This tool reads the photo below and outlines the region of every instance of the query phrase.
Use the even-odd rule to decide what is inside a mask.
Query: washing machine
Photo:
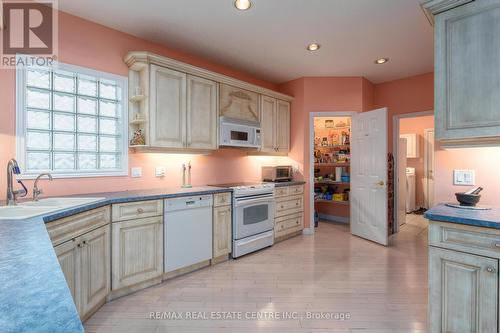
[[[415,168],[407,167],[406,170],[406,193],[407,191],[406,200],[406,213],[410,213],[416,210],[416,192],[415,181],[416,183],[415,176]]]

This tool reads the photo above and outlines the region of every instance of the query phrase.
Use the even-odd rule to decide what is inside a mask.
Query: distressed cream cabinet
[[[193,76],[156,65],[151,65],[150,100],[150,145],[153,147],[179,149],[183,148],[190,149],[213,150],[217,149],[217,82]]]
[[[428,307],[429,333],[453,332],[457,333],[466,332],[498,332],[499,277],[498,273],[500,254],[500,230],[441,222],[430,221],[429,230],[429,292]]]
[[[477,146],[496,145],[500,144],[500,70],[500,37],[500,0],[482,0],[473,2],[465,1],[430,1],[428,8],[434,8],[437,14],[433,17],[435,25],[435,112],[436,130],[435,138],[445,146]],[[450,9],[449,7],[461,5]]]
[[[264,151],[286,153],[289,148],[290,103],[294,98],[275,91],[204,69],[144,51],[131,51],[123,58],[129,69],[129,139],[133,138],[135,133],[140,130],[146,140],[144,145],[130,144],[131,148],[142,150],[209,152],[218,149],[218,128],[219,116],[223,116],[257,122],[261,121],[260,102],[261,96],[268,96],[276,99],[276,109],[270,124],[274,131],[280,132],[273,140],[272,149],[265,148]],[[261,125],[268,126],[267,122]]]
[[[232,218],[231,193],[222,193],[220,194],[215,194],[214,197],[213,220],[213,261],[216,262],[227,260],[229,255],[232,251]],[[219,200],[218,197],[225,197]]]
[[[276,200],[275,213],[275,218],[274,237],[276,242],[301,234],[304,226],[303,221],[303,192],[304,190],[303,185],[294,185],[292,186],[281,186],[275,188],[275,196]]]
[[[113,219],[111,227],[112,233],[111,259],[112,263],[112,299],[156,283],[160,283],[163,272],[163,214],[162,209],[164,203],[160,200],[145,201],[112,205]],[[142,207],[151,207],[148,212]],[[153,214],[157,216],[137,217],[141,215],[148,216]],[[130,212],[123,217],[123,211]],[[137,215],[132,212],[136,211]]]
[[[75,238],[55,246],[54,249],[74,300],[77,309],[82,320],[86,319],[102,305],[105,301],[110,289],[110,257],[109,252],[110,240],[109,225],[106,225]]]
[[[269,153],[288,153],[289,149],[290,133],[290,104],[291,103],[267,96],[261,95],[261,124],[262,146],[261,151]]]

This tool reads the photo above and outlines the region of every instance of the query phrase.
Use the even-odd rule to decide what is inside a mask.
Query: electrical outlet
[[[166,171],[165,167],[156,167],[155,170],[155,176],[158,177],[164,177],[166,172]]]
[[[469,186],[474,186],[475,184],[475,171],[473,170],[458,170],[458,169],[453,171],[454,178],[453,179],[453,183],[454,185]]]
[[[140,167],[132,167],[131,170],[131,177],[136,178],[142,177],[142,168]]]

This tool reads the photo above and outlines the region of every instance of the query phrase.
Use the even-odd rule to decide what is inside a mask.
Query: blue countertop
[[[439,204],[426,211],[427,212],[423,216],[430,220],[448,222],[461,224],[474,226],[494,228],[500,229],[500,208],[494,208],[487,210],[479,210],[465,209],[446,206],[445,204]]]
[[[186,196],[218,193],[231,191],[230,189],[211,187],[195,187],[187,189],[172,188],[77,195],[79,197],[88,196],[106,198],[99,201],[33,218],[21,220],[0,220],[0,332],[84,332],[83,328],[71,295],[45,227],[45,223],[61,218],[99,207],[115,203],[160,199]]]

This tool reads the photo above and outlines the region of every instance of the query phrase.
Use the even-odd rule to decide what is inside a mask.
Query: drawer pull
[[[296,202],[296,206],[299,206],[299,204],[300,203]]]
[[[493,242],[493,247],[500,249],[500,243],[495,242],[494,244]]]
[[[281,205],[281,209],[285,208],[283,207],[285,206]]]
[[[144,212],[143,208],[137,208],[137,213],[140,214],[144,213]]]
[[[494,273],[496,271],[494,267],[490,266],[489,265],[486,269],[486,271],[490,273]]]

